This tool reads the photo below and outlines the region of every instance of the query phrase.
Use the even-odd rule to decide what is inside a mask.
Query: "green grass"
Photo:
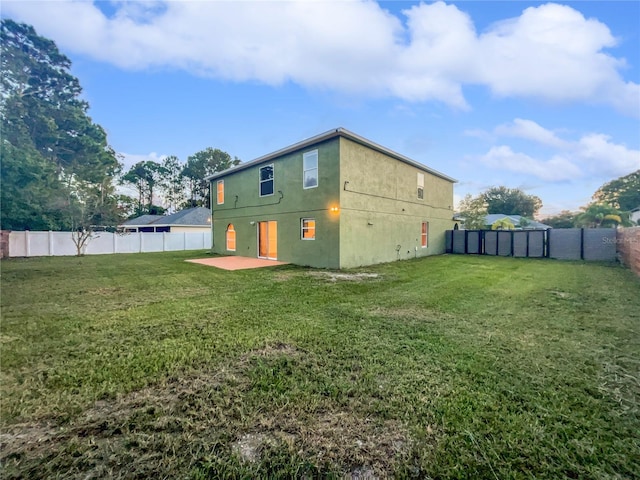
[[[535,479],[549,478],[614,479],[640,478],[640,282],[628,270],[607,264],[466,256],[441,256],[369,267],[347,273],[377,273],[376,277],[338,278],[328,272],[291,266],[231,272],[184,262],[205,252],[16,259],[2,261],[1,387],[0,472],[4,478],[332,478],[351,477]]]

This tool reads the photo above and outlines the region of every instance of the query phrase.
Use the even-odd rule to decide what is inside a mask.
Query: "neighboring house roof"
[[[154,222],[154,225],[161,224],[175,226],[207,226],[211,224],[211,213],[210,209],[203,207],[193,207],[195,208],[186,209],[164,217]]]
[[[173,214],[164,216],[152,215],[145,215],[132,219],[128,220],[121,225],[124,226],[211,226],[211,213],[209,209],[204,207],[195,207],[177,212]]]
[[[159,219],[163,217],[162,215],[142,215],[142,216],[127,220],[120,225],[127,226],[141,226],[148,225]]]
[[[389,149],[347,130],[343,128],[337,128],[326,132],[294,144],[258,158],[223,171],[214,174],[205,178],[207,180],[211,180],[234,173],[271,160],[276,158],[310,146],[327,140],[339,137],[343,137],[382,153],[434,175],[456,184],[457,180]]]
[[[509,220],[514,226],[519,227],[522,219],[525,218],[528,222],[524,228],[529,229],[547,229],[552,228],[545,224],[517,215],[494,214],[490,214],[485,217],[485,225],[493,225],[496,221],[500,220],[505,219]]]

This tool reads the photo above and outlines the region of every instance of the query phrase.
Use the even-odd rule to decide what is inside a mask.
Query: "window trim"
[[[305,241],[309,241],[317,239],[316,238],[316,222],[315,218],[308,217],[306,218],[301,218],[300,221],[300,239]],[[305,227],[305,222],[309,222],[310,221],[314,222],[313,223],[313,237],[306,237],[304,236],[305,230],[308,231],[312,229],[309,226]]]
[[[264,165],[259,168],[259,197],[265,197],[274,195],[275,191],[275,172],[274,163]],[[262,180],[262,176],[261,173],[262,169],[266,168],[271,166],[272,170],[272,179]],[[272,192],[268,194],[262,194],[262,184],[267,182],[272,182]]]
[[[223,205],[224,203],[224,195],[225,193],[224,188],[225,190],[224,184],[224,180],[218,180],[217,183],[216,197],[216,201],[217,205]]]
[[[303,184],[303,189],[317,188],[319,184],[319,159],[318,148],[304,153],[303,156],[303,176],[302,180]],[[314,169],[316,172],[316,184],[311,186],[305,186],[305,176],[307,172],[313,171]],[[315,168],[309,168],[305,169],[305,160],[313,155],[315,158]]]
[[[428,248],[429,228],[429,222],[424,220],[421,224],[421,248]]]

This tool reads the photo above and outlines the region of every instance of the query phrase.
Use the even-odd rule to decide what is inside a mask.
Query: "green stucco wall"
[[[339,168],[339,140],[336,138],[231,174],[212,181],[213,228],[214,253],[258,257],[258,222],[272,220],[278,222],[278,260],[316,267],[339,268],[339,216],[330,212],[331,206],[339,204],[340,185]],[[303,189],[303,153],[318,149],[318,188]],[[274,163],[274,195],[259,197],[259,167]],[[314,218],[316,222],[316,240],[301,240],[300,223],[302,218]],[[236,232],[236,252],[226,251],[226,230],[229,223],[234,225]],[[217,180],[225,180],[225,202],[222,206],[214,203]]]
[[[339,136],[279,157],[235,171],[212,181],[214,253],[258,257],[258,222],[265,221],[278,221],[278,260],[321,268],[347,268],[443,253],[445,249],[445,230],[453,228],[453,183],[353,140]],[[303,153],[318,149],[319,186],[311,189],[303,189]],[[274,163],[274,195],[259,197],[259,168]],[[300,222],[302,218],[313,218],[316,222],[316,240],[301,240]],[[236,252],[226,251],[226,228],[231,222],[236,230]],[[225,204],[215,205],[217,180],[225,181]],[[421,245],[421,222],[429,222],[428,247]],[[424,199],[417,197],[417,172],[424,173]],[[338,207],[338,212],[332,212],[330,207]]]
[[[445,230],[453,228],[453,183],[372,149],[345,138],[340,138],[341,163],[340,168],[341,197],[340,226],[340,267],[345,268],[443,253],[445,249]],[[424,199],[417,199],[417,172],[424,173]],[[421,229],[423,220],[429,224],[428,247],[421,247]]]

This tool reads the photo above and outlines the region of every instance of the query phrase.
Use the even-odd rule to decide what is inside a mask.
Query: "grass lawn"
[[[230,272],[182,261],[207,255],[203,252],[140,254],[2,260],[0,476],[4,478],[342,478],[356,478],[619,479],[640,478],[640,281],[622,267],[602,264],[469,256],[443,256],[393,263],[349,271],[350,276],[292,266]]]

